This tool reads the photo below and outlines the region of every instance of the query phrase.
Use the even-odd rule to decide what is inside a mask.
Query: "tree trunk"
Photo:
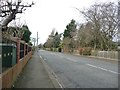
[[[96,50],[96,41],[94,45],[94,50]]]

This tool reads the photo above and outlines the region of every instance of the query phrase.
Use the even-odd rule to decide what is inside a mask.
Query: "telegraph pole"
[[[39,40],[38,35],[38,31],[37,34],[37,53],[38,51],[38,38]]]
[[[38,45],[38,38],[39,40],[38,35],[38,31],[37,34],[37,47]]]

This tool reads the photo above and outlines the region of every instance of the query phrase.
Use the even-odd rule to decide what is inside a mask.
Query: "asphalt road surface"
[[[91,58],[82,57],[68,54],[61,53],[55,52],[46,51],[42,50],[39,50],[39,55],[42,56],[51,69],[52,69],[57,76],[60,81],[64,86],[66,88],[118,88],[118,76],[120,73],[118,73],[118,66],[117,62],[112,61],[100,60],[95,59]]]

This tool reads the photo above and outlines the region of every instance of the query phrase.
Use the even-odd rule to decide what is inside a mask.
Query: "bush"
[[[55,51],[56,49],[51,47],[50,50],[51,51]]]
[[[96,50],[92,50],[91,53],[92,56],[97,56],[98,51]]]
[[[90,47],[85,47],[83,50],[83,55],[91,55],[92,48]]]
[[[91,55],[92,48],[90,47],[84,47],[79,49],[79,54],[82,55]]]
[[[79,50],[79,54],[82,55],[83,53],[83,48],[80,48]]]

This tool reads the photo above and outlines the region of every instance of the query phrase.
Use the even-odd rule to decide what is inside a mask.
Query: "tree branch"
[[[1,12],[0,17],[5,17],[5,19],[2,23],[2,30],[6,30],[7,25],[14,19],[16,18],[16,14],[19,13],[23,13],[23,9],[27,7],[30,7],[35,4],[32,2],[33,3],[28,5],[24,5],[22,4],[21,6],[21,1],[18,1],[17,4],[13,4],[12,2],[4,1],[5,2],[2,6],[1,4],[0,10],[1,8]],[[13,7],[14,7],[14,8],[13,9]]]

